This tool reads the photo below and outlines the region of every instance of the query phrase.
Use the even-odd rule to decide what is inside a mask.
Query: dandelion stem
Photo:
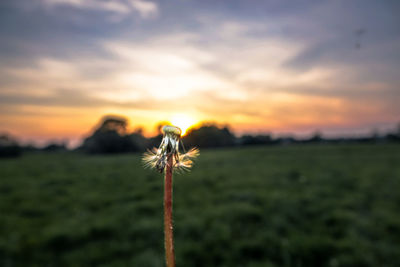
[[[175,267],[175,257],[173,241],[173,233],[172,210],[172,183],[173,161],[173,156],[172,154],[168,156],[166,167],[164,186],[164,229],[165,241],[165,245],[166,267]]]

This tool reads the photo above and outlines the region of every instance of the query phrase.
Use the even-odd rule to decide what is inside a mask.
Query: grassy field
[[[184,175],[177,175],[174,182],[175,242],[178,267],[205,266],[260,266],[400,266],[400,145],[300,145],[298,146],[237,148],[218,150],[203,150],[192,172]],[[89,156],[68,153],[64,154],[35,154],[0,161],[0,266],[122,266],[155,267],[164,265],[162,221],[163,180],[159,173],[142,169],[139,154],[108,156]]]

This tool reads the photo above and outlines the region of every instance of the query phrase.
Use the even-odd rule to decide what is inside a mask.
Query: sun
[[[192,117],[188,115],[179,113],[172,116],[170,121],[172,124],[173,125],[179,127],[182,131],[182,136],[184,136],[189,128],[195,124],[196,124],[196,120]]]

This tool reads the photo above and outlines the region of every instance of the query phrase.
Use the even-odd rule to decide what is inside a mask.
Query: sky
[[[400,121],[400,1],[344,0],[330,1],[296,0],[292,1],[272,0],[170,0],[166,1],[134,0],[1,0],[0,6],[0,132],[7,132],[21,139],[37,142],[65,139],[75,142],[88,134],[104,115],[112,114],[125,116],[129,121],[130,129],[143,127],[146,134],[151,135],[159,121],[168,121],[183,116],[189,122],[210,121],[229,125],[235,133],[309,134],[318,130],[326,135],[367,133],[374,130],[383,131],[395,127]]]

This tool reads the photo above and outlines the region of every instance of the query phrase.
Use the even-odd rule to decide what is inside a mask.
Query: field
[[[175,246],[178,267],[205,266],[240,267],[294,266],[400,266],[400,145],[306,145],[267,147],[235,148],[216,150],[203,150],[193,170],[187,174],[175,176],[174,192]],[[55,154],[29,154],[20,158],[0,160],[0,266],[128,266],[149,267],[164,266],[162,213],[163,181],[161,174],[142,168],[139,153],[113,156],[89,156],[71,153]]]

